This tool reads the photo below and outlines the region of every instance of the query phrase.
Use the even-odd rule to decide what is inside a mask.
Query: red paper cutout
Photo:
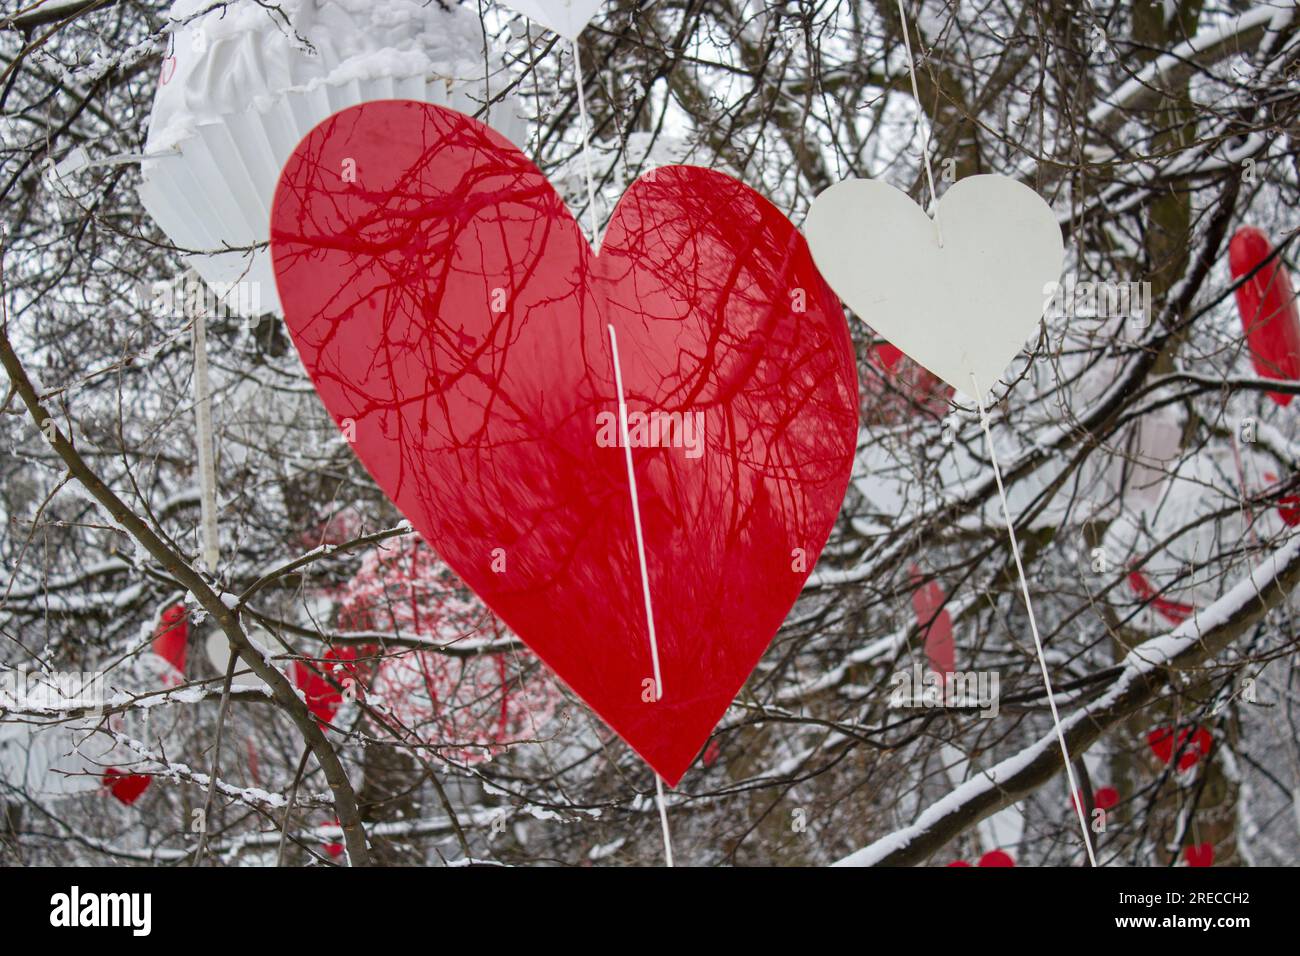
[[[930,669],[941,676],[946,683],[947,676],[955,671],[955,643],[951,617],[946,608],[947,599],[941,586],[935,579],[921,584],[923,577],[918,566],[913,564],[910,570],[910,578],[915,589],[912,596],[912,603],[918,626],[923,629],[925,651]]]
[[[719,758],[721,750],[718,738],[713,738],[706,746],[701,757],[701,764],[706,768],[714,766]]]
[[[166,684],[179,684],[183,678],[187,660],[189,629],[188,618],[183,604],[176,604],[167,608],[161,613],[156,635],[152,644],[153,652],[173,667],[174,672],[163,677]]]
[[[322,726],[329,723],[338,711],[343,699],[343,688],[349,680],[356,681],[360,673],[359,666],[356,662],[358,657],[369,657],[375,653],[375,648],[367,646],[360,649],[349,647],[332,648],[326,651],[320,663],[293,661],[293,674],[295,685],[302,691],[308,708]]]
[[[1014,859],[1008,854],[1001,850],[993,850],[983,855],[978,864],[979,867],[1015,867]]]
[[[1194,606],[1161,597],[1144,573],[1132,570],[1128,576],[1129,585],[1139,599],[1150,604],[1153,609],[1171,623],[1180,624],[1192,616],[1196,610]]]
[[[1300,381],[1300,316],[1297,311],[1296,298],[1285,264],[1275,256],[1236,289],[1235,296],[1254,366],[1259,376],[1279,380]],[[1237,281],[1261,265],[1273,251],[1267,235],[1257,228],[1245,226],[1237,230],[1229,243],[1229,264],[1233,279]],[[1268,397],[1281,406],[1289,405],[1294,395],[1270,392]]]
[[[994,850],[986,853],[982,856],[976,865],[980,867],[1014,867],[1015,863],[1012,857],[1003,850]],[[961,860],[956,860],[946,864],[947,868],[969,868],[972,864]]]
[[[680,778],[779,628],[819,555],[842,503],[856,446],[858,395],[854,357],[841,307],[815,269],[803,237],[773,205],[731,177],[695,167],[668,166],[636,181],[619,203],[595,257],[563,202],[531,162],[493,130],[452,110],[412,101],[377,101],[346,109],[322,123],[299,144],[283,170],[272,214],[272,253],[287,326],[327,408],[338,422],[356,421],[355,451],[382,488],[453,570],[671,785]],[[607,323],[617,328],[664,686],[654,703],[651,665]]]
[[[1196,846],[1188,846],[1184,848],[1184,857],[1189,867],[1208,867],[1214,864],[1214,847],[1212,843],[1204,843]]]
[[[151,782],[150,776],[128,774],[115,767],[108,767],[103,775],[102,782],[108,789],[112,796],[122,803],[129,806],[136,802],[149,786]]]
[[[1177,770],[1184,771],[1195,765],[1204,756],[1209,754],[1213,741],[1211,734],[1203,728],[1190,729],[1186,728],[1179,731],[1176,740],[1170,727],[1160,727],[1150,732],[1147,739],[1150,747],[1161,763],[1168,764],[1176,751],[1181,751]]]
[[[1286,495],[1278,499],[1277,511],[1283,522],[1289,527],[1294,527],[1300,523],[1300,495]],[[1278,478],[1276,474],[1266,471],[1262,473],[1264,479],[1271,484],[1278,482]]]
[[[888,374],[879,377],[870,375],[864,380],[864,389],[869,398],[864,410],[870,424],[894,425],[915,419],[924,413],[942,417],[947,411],[955,389],[907,356],[898,348],[887,342],[880,342],[870,347],[867,354],[869,362]]]
[[[1093,795],[1093,808],[1107,811],[1117,805],[1119,801],[1119,794],[1117,789],[1108,786],[1097,789]],[[1078,800],[1077,796],[1072,798],[1072,802],[1077,806]]]

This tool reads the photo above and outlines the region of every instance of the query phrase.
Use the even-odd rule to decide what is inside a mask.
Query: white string
[[[612,324],[607,326],[611,344],[619,405],[620,432],[625,454],[625,461],[633,510],[634,526],[652,661],[656,700],[662,699],[662,686],[657,640],[648,579],[647,565],[640,514],[638,493],[633,464],[627,420],[627,412],[615,329]]]
[[[1021,559],[1017,540],[986,411],[978,381],[972,372],[971,379],[973,384],[982,427],[993,469],[1019,580],[1056,733],[1062,754],[1072,799],[1079,822],[1088,858],[1094,868],[1097,864],[1079,790],[1062,729],[1035,615]],[[929,154],[929,139],[927,121],[921,106],[906,16],[902,0],[897,0],[900,23],[905,43],[910,81],[918,118],[918,127],[922,142],[922,154],[938,244],[942,248],[943,244],[933,174]]]
[[[576,40],[571,41],[574,60],[575,79],[579,106],[582,143],[582,154],[588,197],[588,207],[592,248],[598,251],[600,242],[599,225],[596,205],[595,188],[589,146],[588,128],[589,122],[586,109],[584,87],[578,44]]]
[[[653,613],[640,511],[627,422],[627,409],[622,381],[615,328],[608,324],[618,396],[621,440],[624,448],[646,618],[652,661],[655,701],[662,699],[663,690],[656,631]],[[588,196],[588,209],[593,251],[599,251],[600,235],[588,132],[589,124],[578,44],[575,38],[571,43],[572,47],[582,135],[582,156]],[[656,773],[656,799],[661,825],[666,866],[674,867],[671,841],[662,778]]]
[[[640,514],[639,499],[633,463],[627,418],[627,410],[615,329],[612,324],[607,326],[611,345],[619,406],[620,436],[625,454],[625,462],[633,514],[635,536],[651,654],[655,697],[656,702],[662,699],[663,690],[656,630],[649,584],[646,554]],[[666,865],[673,867],[672,850],[662,780],[656,772],[656,792],[663,836]]]
[[[928,185],[930,202],[930,210],[932,214],[939,246],[943,247],[942,231],[939,222],[937,200],[933,174],[929,154],[929,138],[927,117],[921,107],[913,57],[906,17],[902,0],[898,0],[898,9],[905,46],[911,87],[918,116],[918,127],[921,138],[922,157]]]
[[[219,540],[217,524],[216,483],[210,388],[206,344],[206,324],[205,307],[202,303],[207,298],[195,295],[193,299],[201,303],[193,312],[194,383],[200,493],[203,558],[209,574],[216,575],[219,556]],[[201,281],[198,277],[191,275],[191,282]]]
[[[1254,525],[1254,519],[1253,512],[1248,503],[1247,490],[1242,458],[1239,447],[1237,434],[1234,429],[1231,433],[1234,462],[1239,485],[1239,502],[1250,538],[1252,546],[1258,547],[1259,541]]]
[[[662,836],[666,865],[669,869],[674,867],[671,839],[666,809],[662,778],[656,772],[656,794],[661,824]]]
[[[1081,792],[1076,782],[1071,759],[1062,729],[1042,644],[1020,554],[990,427],[988,414],[983,403],[982,392],[973,372],[971,378],[973,384],[982,427],[992,465],[1023,598],[1046,691],[1055,730],[1062,754],[1072,801],[1080,824],[1088,859],[1094,868],[1097,864],[1084,811]]]

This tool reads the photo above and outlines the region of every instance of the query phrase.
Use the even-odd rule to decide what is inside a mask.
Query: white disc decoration
[[[505,0],[508,6],[535,22],[572,41],[576,39],[602,6],[603,0]]]
[[[839,182],[818,196],[808,214],[804,230],[817,266],[834,291],[866,323],[917,362],[961,392],[972,394],[974,378],[982,392],[992,387],[1035,330],[1062,269],[1064,250],[1061,230],[1049,205],[1035,191],[1003,175],[978,175],[959,180],[942,196],[933,220],[904,193],[883,181],[858,179]]]
[[[495,91],[485,77],[481,23],[468,7],[410,0],[283,0],[272,7],[248,0],[215,5],[206,0],[179,0],[171,6],[172,44],[162,68],[149,125],[139,193],[143,205],[175,245],[188,249],[209,250],[251,246],[268,241],[270,205],[283,163],[304,135],[330,114],[368,100],[401,98],[429,102],[475,114]],[[192,255],[187,260],[230,310],[245,315],[281,312],[269,255],[265,247],[257,251]],[[511,100],[494,105],[484,119],[513,142],[523,141],[524,124]]]

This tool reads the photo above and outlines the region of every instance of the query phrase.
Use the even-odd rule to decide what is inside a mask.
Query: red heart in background
[[[1280,257],[1268,260],[1274,249],[1266,233],[1252,226],[1242,226],[1234,233],[1229,245],[1229,265],[1233,280],[1245,280],[1235,289],[1235,296],[1254,367],[1261,377],[1289,381],[1300,379],[1300,316],[1285,260]],[[1268,396],[1283,407],[1290,405],[1294,395],[1269,391]]]
[[[1128,583],[1139,599],[1150,604],[1159,613],[1173,624],[1180,624],[1194,614],[1196,610],[1194,606],[1174,601],[1160,596],[1147,577],[1141,571],[1132,571],[1128,576]]]
[[[1214,861],[1214,848],[1212,843],[1204,843],[1197,846],[1188,846],[1184,848],[1184,856],[1189,867],[1205,867],[1212,866]]]
[[[343,700],[342,688],[349,679],[356,680],[359,674],[358,666],[355,662],[359,656],[371,656],[375,650],[372,646],[360,649],[349,647],[327,649],[320,664],[313,664],[301,661],[293,661],[294,684],[302,691],[308,708],[321,724],[327,724],[333,719]]]
[[[717,739],[713,738],[706,746],[701,757],[701,763],[706,769],[715,765],[720,755],[720,745]]]
[[[1294,527],[1300,523],[1300,495],[1287,495],[1279,498],[1277,508],[1280,517],[1288,527]],[[1276,475],[1267,471],[1263,473],[1263,478],[1270,483],[1275,483],[1279,480]]]
[[[927,411],[935,415],[943,415],[955,390],[888,342],[881,342],[870,347],[867,353],[868,361],[888,374],[882,377],[872,376],[864,380],[864,385],[870,399],[870,421],[878,420],[883,424],[895,424],[913,419],[920,413]]]
[[[1119,801],[1119,792],[1113,787],[1108,786],[1097,789],[1093,795],[1093,808],[1107,811],[1117,805]],[[1071,798],[1076,806],[1078,802],[1077,797]]]
[[[284,165],[272,212],[271,248],[287,325],[320,395],[336,422],[355,421],[355,451],[381,487],[452,569],[671,785],[683,774],[782,624],[829,535],[847,487],[858,432],[856,364],[841,307],[818,273],[802,236],[776,207],[731,177],[695,167],[665,166],[635,182],[617,206],[596,256],[544,174],[495,131],[455,111],[412,101],[375,101],[339,112],[308,134]],[[618,399],[607,322],[616,328],[662,677],[656,697],[624,453],[618,437]]]
[[[337,858],[343,854],[345,847],[341,842],[324,842],[321,847],[332,857]],[[332,826],[339,826],[338,822],[336,818],[332,823]]]
[[[994,850],[984,854],[978,862],[977,867],[1016,867],[1013,858],[1004,851]],[[955,860],[946,865],[949,868],[969,868],[971,864],[962,860]]]
[[[925,651],[930,668],[944,680],[955,671],[955,642],[950,614],[946,608],[947,598],[940,584],[934,580],[924,583],[922,574],[917,564],[911,564],[910,579],[915,589],[912,595],[912,603],[918,626],[923,629],[925,636]]]
[[[1181,751],[1177,769],[1184,771],[1195,765],[1201,757],[1209,754],[1212,746],[1212,736],[1204,728],[1186,729],[1179,730],[1176,740],[1171,727],[1161,727],[1149,733],[1147,739],[1152,751],[1161,762],[1167,764],[1171,761],[1175,750]]]
[[[1108,810],[1117,805],[1119,801],[1119,794],[1116,788],[1110,787],[1102,787],[1097,790],[1094,795],[1094,806],[1099,809]]]
[[[186,665],[189,633],[189,625],[185,607],[181,604],[176,604],[169,607],[162,612],[156,634],[152,643],[153,652],[169,664],[176,671],[165,679],[167,683],[179,683],[183,677]]]
[[[105,772],[102,779],[103,784],[108,788],[113,797],[128,806],[134,804],[151,783],[151,777],[144,775],[137,775],[127,774],[115,767],[108,767]]]

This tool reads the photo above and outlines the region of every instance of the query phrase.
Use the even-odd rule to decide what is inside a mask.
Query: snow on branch
[[[1118,676],[1097,699],[1062,719],[1062,727],[1071,753],[1079,758],[1104,732],[1149,702],[1169,678],[1169,669],[1183,667],[1218,653],[1285,597],[1300,583],[1300,537],[1293,536],[1290,541],[1260,564],[1250,576],[1237,583],[1223,597],[1173,630],[1136,646],[1125,658]],[[1062,771],[1056,732],[1048,731],[1031,745],[967,781],[922,812],[912,825],[883,837],[838,861],[835,866],[916,865],[959,834],[997,811],[1015,803]]]
[[[1138,112],[1151,108],[1166,95],[1166,89],[1182,84],[1199,69],[1239,53],[1248,48],[1257,48],[1268,34],[1276,33],[1291,24],[1295,11],[1295,0],[1273,4],[1264,4],[1221,25],[1206,29],[1161,55],[1121,85],[1088,113],[1089,123],[1104,129],[1114,129]]]

